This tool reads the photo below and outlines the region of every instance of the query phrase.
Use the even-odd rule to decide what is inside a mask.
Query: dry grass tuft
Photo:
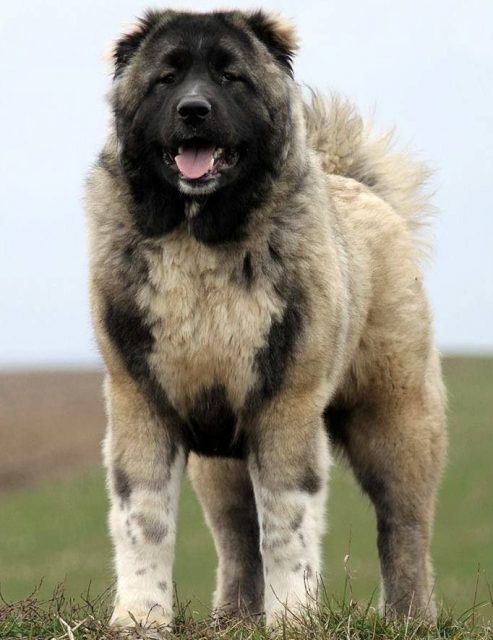
[[[456,616],[443,608],[436,627],[430,627],[418,620],[389,621],[379,616],[371,602],[363,606],[350,600],[338,602],[324,597],[320,606],[306,611],[293,621],[286,622],[274,631],[267,631],[261,622],[241,621],[219,626],[211,618],[198,620],[191,615],[188,605],[177,603],[177,617],[173,631],[137,629],[131,634],[108,627],[112,593],[108,591],[97,597],[92,597],[89,593],[78,602],[66,598],[62,587],[58,587],[50,600],[39,600],[35,592],[25,600],[9,603],[2,598],[0,602],[0,639],[5,640],[17,639],[44,640],[113,640],[126,638],[194,640],[416,640],[485,640],[493,638],[492,621],[476,623],[477,613],[484,605],[480,602],[461,615]]]

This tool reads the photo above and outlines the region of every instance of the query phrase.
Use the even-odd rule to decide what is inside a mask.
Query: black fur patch
[[[276,395],[282,386],[287,366],[293,354],[296,341],[302,331],[303,323],[303,296],[299,293],[292,296],[288,303],[281,320],[274,320],[271,325],[266,345],[256,354],[256,364],[260,381],[250,399],[254,406]]]
[[[148,357],[152,349],[154,341],[150,327],[145,324],[144,317],[132,301],[118,304],[107,301],[106,312],[104,321],[108,335],[118,350],[130,374],[139,386],[157,415],[164,419],[170,435],[167,464],[172,464],[178,452],[179,444],[184,444],[180,418],[170,403],[165,391],[157,381],[149,368]]]
[[[290,527],[291,531],[295,532],[299,529],[301,525],[303,520],[304,513],[301,509],[292,519],[290,523]]]
[[[391,504],[389,500],[389,491],[383,478],[377,472],[366,469],[359,469],[355,468],[354,471],[362,489],[371,499],[375,507],[377,514],[381,515],[384,519],[389,519],[392,514],[391,511]]]
[[[152,544],[160,544],[168,533],[168,528],[163,522],[151,520],[143,514],[138,513],[135,518],[142,530],[146,541]]]
[[[172,231],[185,221],[185,199],[176,189],[168,186],[150,172],[145,166],[140,166],[140,159],[136,161],[127,160],[125,164],[128,178],[133,198],[133,205],[131,209],[136,225],[143,236],[148,237],[160,237]]]
[[[318,492],[321,488],[321,479],[317,473],[316,473],[312,467],[308,467],[305,472],[300,482],[299,489],[310,494],[314,494]]]
[[[367,175],[369,176],[365,176],[360,180],[370,188],[371,188],[375,187],[377,183],[377,179],[376,177],[372,175]]]
[[[198,396],[189,412],[185,427],[185,437],[187,445],[193,451],[199,454],[216,457],[229,457],[240,458],[244,456],[244,437],[236,438],[236,425],[237,419],[227,399],[224,387],[216,386],[205,390]]]
[[[348,440],[348,429],[350,424],[352,411],[347,408],[330,405],[325,408],[323,416],[325,425],[331,440],[334,445],[343,447],[347,446]]]
[[[143,315],[138,309],[134,303],[129,301],[119,305],[107,300],[104,322],[108,335],[119,351],[126,365],[129,372],[138,383],[149,377],[147,358],[152,348],[154,340],[149,326],[145,324]]]
[[[403,511],[409,509],[409,505],[396,509],[394,505],[398,503],[392,499],[390,489],[382,475],[375,471],[355,469],[357,477],[363,490],[370,497],[375,508],[377,519],[377,545],[381,566],[381,570],[386,590],[386,596],[387,600],[393,601],[396,595],[401,598],[405,595],[399,588],[395,578],[397,570],[395,564],[400,548],[404,548],[407,558],[414,558],[415,566],[418,566],[422,539],[419,524],[415,516],[408,514],[404,515]]]
[[[377,544],[384,580],[387,576],[388,572],[393,560],[394,551],[392,543],[392,539],[395,534],[395,516],[389,491],[383,478],[377,472],[366,469],[355,469],[355,473],[362,489],[370,498],[375,508],[377,519]],[[413,530],[409,526],[408,531]]]
[[[243,265],[243,275],[247,286],[251,285],[253,281],[253,273],[252,260],[250,252],[247,252],[244,258]]]
[[[281,256],[279,252],[275,247],[273,243],[274,242],[269,242],[268,245],[268,249],[271,259],[275,262],[279,264],[282,264],[282,260]]]
[[[129,500],[132,490],[130,480],[127,473],[123,469],[116,467],[113,471],[113,484],[115,492],[121,499],[123,503],[127,502]]]

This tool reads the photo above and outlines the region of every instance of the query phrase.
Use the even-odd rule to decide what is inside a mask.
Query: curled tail
[[[430,194],[426,187],[431,174],[427,166],[407,153],[394,150],[393,130],[380,135],[373,133],[371,122],[364,122],[352,104],[336,95],[327,98],[313,91],[310,102],[305,102],[305,116],[308,144],[320,155],[323,167],[326,172],[352,178],[366,185],[376,194],[394,208],[397,213],[404,218],[420,249],[427,252],[427,243],[421,232],[434,208],[430,202]]]

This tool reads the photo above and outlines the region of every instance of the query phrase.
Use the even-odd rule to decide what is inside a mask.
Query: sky
[[[399,141],[412,147],[435,171],[432,183],[439,212],[433,223],[435,249],[432,263],[426,270],[426,282],[434,314],[437,342],[443,353],[493,352],[493,6],[492,0],[371,0],[306,0],[262,3],[264,8],[276,10],[296,22],[302,43],[295,67],[297,81],[327,91],[337,91],[354,100],[364,115],[373,113],[379,131],[395,125]],[[102,55],[113,38],[147,7],[163,5],[125,0],[46,0],[14,2],[0,6],[0,76],[2,80],[0,107],[0,367],[61,366],[98,363],[98,353],[91,329],[87,290],[87,253],[83,204],[83,187],[86,174],[104,140],[109,116],[104,96],[110,85],[110,73]],[[166,7],[195,9],[259,7],[257,2],[185,2]]]

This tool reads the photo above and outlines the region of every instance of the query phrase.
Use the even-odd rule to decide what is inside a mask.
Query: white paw
[[[136,605],[123,605],[119,604],[115,606],[109,625],[125,628],[134,628],[138,626],[145,628],[151,628],[165,631],[170,629],[173,616],[172,612],[167,612],[159,605],[155,605],[149,608],[142,606],[142,604]]]
[[[291,598],[288,603],[284,603],[278,602],[273,606],[268,607],[266,611],[266,624],[271,630],[277,628],[283,628],[286,622],[294,626],[298,623],[303,624],[303,621],[309,612],[317,609],[317,599],[308,596],[303,598]]]

